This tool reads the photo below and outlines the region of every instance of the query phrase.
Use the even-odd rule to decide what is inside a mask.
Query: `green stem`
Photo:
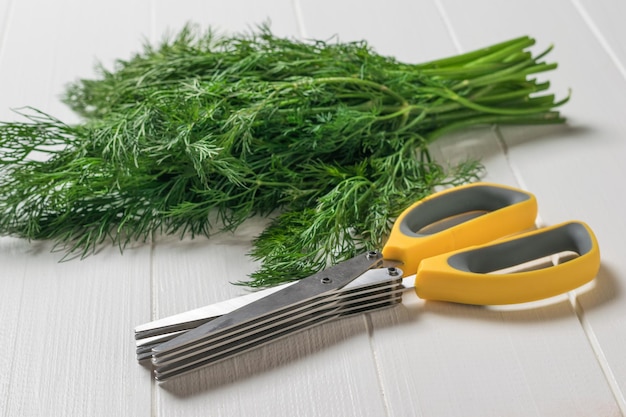
[[[439,88],[428,88],[429,91],[438,96],[452,100],[464,106],[481,112],[494,114],[507,115],[524,115],[536,113],[549,110],[554,107],[556,107],[561,104],[549,103],[545,106],[529,108],[505,108],[485,106],[474,102],[457,94],[449,89]]]
[[[470,119],[460,121],[455,123],[451,123],[432,132],[427,137],[428,143],[432,143],[438,138],[448,133],[468,127],[480,125],[501,124],[520,124],[518,125],[529,124],[535,125],[544,124],[555,124],[562,123],[566,120],[560,116],[559,112],[553,111],[530,115],[524,117],[505,115],[488,115],[480,117],[474,117]]]
[[[509,60],[513,57],[517,58],[522,49],[529,46],[533,45],[535,41],[529,40],[524,42],[511,45],[512,46],[505,47],[490,54],[476,59],[471,62],[467,63],[466,67],[469,67],[486,63],[501,62],[505,62],[505,58],[509,58]],[[522,53],[521,57],[529,57],[529,54],[525,53]],[[523,61],[528,62],[528,59],[524,59]]]
[[[557,64],[547,64],[543,63],[539,64],[535,64],[531,63],[522,63],[491,74],[473,79],[467,79],[459,83],[451,88],[454,90],[470,87],[475,87],[508,81],[520,80],[525,79],[526,76],[535,73],[549,71],[557,68]]]
[[[527,36],[517,38],[484,48],[450,57],[432,61],[416,65],[412,68],[418,69],[435,68],[440,68],[452,66],[457,66],[469,63],[488,55],[490,55],[504,48],[514,45],[519,49],[531,46],[535,43],[534,39]]]

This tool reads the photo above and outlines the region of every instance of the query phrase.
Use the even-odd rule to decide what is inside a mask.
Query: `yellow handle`
[[[511,304],[533,301],[557,295],[574,289],[592,280],[597,274],[600,264],[600,253],[596,238],[590,228],[583,222],[569,222],[535,231],[481,246],[445,254],[427,259],[421,263],[416,275],[415,288],[419,298],[482,305]],[[568,251],[576,252],[579,256],[564,263],[542,269],[504,274],[488,274],[488,272],[507,268],[547,256]]]
[[[518,189],[501,185],[486,183],[476,183],[457,187],[436,193],[417,202],[404,211],[397,219],[387,242],[382,252],[385,259],[400,261],[405,275],[413,275],[422,260],[434,256],[470,246],[486,243],[533,227],[537,212],[537,203],[534,195]],[[465,221],[435,232],[426,230],[430,225],[432,230],[439,223],[455,223],[455,219]],[[480,214],[466,221],[467,214]]]

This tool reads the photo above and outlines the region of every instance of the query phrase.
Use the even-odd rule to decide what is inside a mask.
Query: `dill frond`
[[[64,102],[84,120],[72,126],[34,109],[24,110],[25,121],[0,124],[0,234],[52,240],[69,256],[87,256],[107,241],[124,248],[130,242],[147,240],[155,232],[196,236],[235,228],[251,216],[278,213],[267,229],[256,238],[251,256],[263,264],[246,284],[261,287],[299,278],[354,255],[359,249],[381,247],[392,220],[405,206],[443,184],[458,184],[478,179],[482,168],[475,160],[448,169],[429,158],[428,145],[447,132],[481,124],[535,124],[564,122],[555,108],[566,102],[546,93],[550,83],[537,81],[529,76],[556,68],[541,61],[547,51],[534,57],[528,49],[535,41],[527,36],[461,55],[418,65],[403,63],[376,53],[364,42],[304,42],[275,36],[266,25],[251,33],[226,36],[188,26],[174,37],[156,46],[149,45],[130,59],[117,61],[111,71],[99,66],[97,78],[74,81],[65,91]]]

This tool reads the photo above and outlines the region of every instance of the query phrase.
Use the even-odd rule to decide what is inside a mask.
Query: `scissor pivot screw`
[[[332,283],[332,279],[328,277],[324,277],[320,280],[322,284],[328,284]]]
[[[374,258],[378,256],[378,252],[376,251],[368,251],[366,255],[367,258],[370,259]]]
[[[393,267],[389,267],[388,269],[387,267],[388,274],[391,276],[398,276],[399,274],[399,272],[397,268]]]

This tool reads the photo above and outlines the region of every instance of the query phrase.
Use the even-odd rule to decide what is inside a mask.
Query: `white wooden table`
[[[156,43],[168,29],[179,29],[188,20],[236,32],[269,19],[276,34],[323,39],[337,33],[342,40],[367,39],[378,51],[412,63],[426,61],[526,34],[538,38],[540,49],[554,42],[556,47],[550,58],[561,66],[549,75],[555,93],[562,97],[571,86],[574,97],[562,110],[570,122],[565,126],[482,128],[447,136],[432,148],[441,162],[480,155],[488,171],[486,180],[527,188],[539,198],[541,223],[548,225],[571,219],[583,219],[597,232],[604,262],[594,285],[531,307],[485,308],[422,301],[408,293],[402,306],[318,327],[162,386],[153,383],[148,370],[136,364],[132,329],[138,324],[244,293],[243,288],[230,285],[256,268],[246,257],[251,238],[262,230],[263,219],[252,219],[233,235],[190,241],[165,238],[120,253],[112,246],[82,261],[61,262],[48,243],[0,238],[0,416],[479,416],[626,416],[626,255],[625,179],[626,167],[626,2],[614,0],[532,0],[501,2],[482,0],[363,1],[351,0],[180,0],[119,0],[97,1],[59,0],[0,0],[0,121],[13,118],[10,108],[32,105],[71,122],[76,117],[57,99],[65,84],[79,77],[91,77],[96,58],[107,64],[138,50],[144,39]]]

